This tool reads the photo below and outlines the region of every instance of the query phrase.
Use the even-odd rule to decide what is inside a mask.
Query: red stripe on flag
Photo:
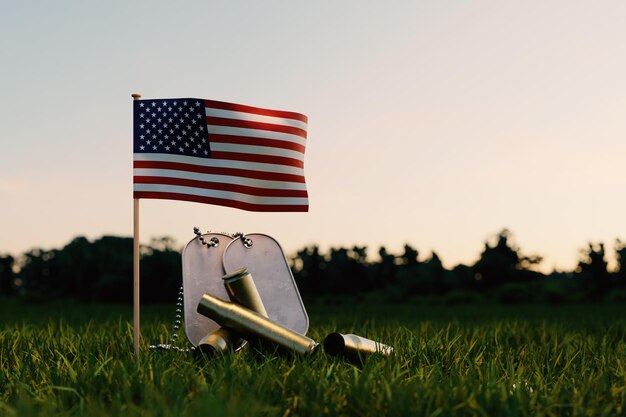
[[[276,110],[264,109],[256,107],[250,106],[211,100],[204,100],[205,107],[226,110],[249,113],[267,116],[286,118],[297,120],[307,123],[308,119],[305,115],[293,112]]]
[[[273,164],[291,166],[300,168],[304,168],[304,161],[292,158],[277,156],[245,153],[233,152],[211,151],[211,158],[217,159],[241,161]]]
[[[237,119],[223,118],[208,116],[206,118],[207,125],[212,126],[224,126],[242,128],[269,131],[292,134],[306,138],[308,134],[306,130],[295,127],[283,125],[267,123],[245,120]]]
[[[134,176],[134,184],[162,184],[182,186],[233,192],[250,195],[268,197],[285,197],[308,198],[307,190],[296,190],[274,189],[261,188],[236,184],[202,181],[198,180],[174,178],[170,177],[138,176]]]
[[[232,207],[249,211],[266,212],[304,212],[308,211],[308,205],[283,205],[267,204],[269,205],[247,203],[233,200],[218,198],[177,193],[161,192],[151,192],[135,191],[133,194],[134,198],[155,199],[160,199],[179,200]]]
[[[299,175],[242,169],[235,168],[215,167],[211,167],[184,163],[160,161],[134,161],[133,168],[142,168],[165,169],[201,173],[206,174],[223,175],[277,181],[305,183],[304,176]]]
[[[304,154],[305,150],[305,146],[300,144],[287,141],[242,136],[215,134],[210,134],[209,139],[211,143],[222,143],[237,144],[270,147],[292,150],[300,152]]]

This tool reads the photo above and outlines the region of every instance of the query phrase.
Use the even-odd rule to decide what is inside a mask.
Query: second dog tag
[[[223,265],[226,273],[231,273],[241,268],[247,268],[251,275],[270,319],[303,335],[307,332],[309,323],[307,315],[287,260],[278,242],[268,235],[262,234],[249,234],[239,237],[228,244],[223,255]]]

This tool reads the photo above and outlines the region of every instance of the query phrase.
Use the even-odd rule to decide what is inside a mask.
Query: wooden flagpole
[[[133,267],[134,289],[133,296],[133,306],[134,312],[133,316],[134,332],[134,350],[136,358],[139,359],[140,325],[140,261],[139,225],[139,208],[140,206],[138,198],[134,198],[134,213],[133,220],[134,224],[133,241],[133,258],[134,262]],[[141,94],[133,93],[132,96],[134,100],[138,100],[141,98]]]

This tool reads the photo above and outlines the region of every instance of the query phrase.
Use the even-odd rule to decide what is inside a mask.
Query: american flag
[[[134,198],[143,198],[181,200],[227,206],[252,211],[308,211],[308,198],[304,174],[304,156],[307,132],[307,117],[298,113],[266,109],[218,101],[190,98],[175,99],[134,100]]]

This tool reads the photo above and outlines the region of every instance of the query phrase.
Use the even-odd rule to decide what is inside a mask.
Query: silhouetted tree
[[[328,277],[329,292],[339,294],[353,294],[363,292],[369,285],[369,279],[366,266],[364,263],[366,258],[366,248],[355,247],[350,250],[343,248],[331,248],[330,256],[327,264],[326,273]]]
[[[451,283],[450,285],[451,289],[454,289],[467,291],[476,289],[476,282],[475,275],[471,267],[463,264],[459,264],[450,271]]]
[[[9,296],[13,295],[14,289],[14,277],[13,266],[15,261],[13,257],[9,255],[0,256],[0,295]]]
[[[433,251],[430,258],[423,265],[423,273],[425,277],[424,279],[429,282],[430,292],[439,295],[443,294],[449,290],[447,283],[445,281],[445,275],[446,271],[438,255]]]
[[[92,293],[94,284],[100,277],[100,272],[97,264],[108,262],[114,265],[115,261],[111,259],[107,259],[105,253],[101,253],[99,258],[95,252],[94,245],[86,237],[80,236],[75,238],[68,244],[60,250],[57,256],[60,269],[59,286],[60,291],[66,296],[77,298],[83,301],[91,301],[93,297]],[[102,238],[106,241],[107,237]]]
[[[541,261],[541,257],[526,257],[519,254],[519,249],[510,245],[509,241],[510,233],[507,229],[503,229],[497,236],[497,242],[493,247],[486,241],[484,249],[480,256],[480,258],[473,267],[474,277],[476,281],[476,287],[483,289],[491,289],[499,285],[515,282],[527,281],[537,275],[524,272],[524,267]]]
[[[147,277],[143,281],[141,297],[147,302],[163,302],[174,301],[177,296],[179,287],[182,283],[182,262],[180,253],[174,249],[173,240],[167,237],[162,238],[153,239],[143,255],[141,261],[142,277]]]
[[[348,250],[345,248],[331,248],[330,255],[327,265],[326,273],[327,277],[327,286],[326,291],[331,293],[340,294],[344,294],[348,292],[347,281],[347,274],[349,267],[350,260],[348,254]]]
[[[596,245],[589,243],[587,249],[583,252],[581,261],[579,262],[577,270],[581,278],[583,287],[586,293],[592,301],[600,301],[603,297],[610,289],[611,285],[610,280],[610,276],[607,267],[608,265],[605,259],[605,251],[604,244],[600,243]]]
[[[367,259],[367,246],[354,246],[349,252],[349,256],[351,260],[348,272],[349,276],[348,283],[349,291],[357,293],[368,292],[373,290],[375,286],[375,280]]]
[[[92,252],[95,259],[95,267],[96,275],[92,281],[89,293],[89,299],[93,301],[122,302],[131,302],[133,291],[133,239],[128,237],[104,236],[92,243]],[[144,273],[143,253],[142,255],[141,266],[142,295],[146,287],[157,287],[151,290],[159,291],[160,283],[155,285],[148,273]],[[150,302],[149,298],[141,302]]]
[[[312,246],[297,252],[296,257],[292,259],[292,267],[295,279],[298,284],[300,291],[303,295],[310,296],[319,295],[325,293],[326,282],[326,278],[324,273],[326,268],[326,259],[320,254],[318,246]]]
[[[56,250],[46,251],[40,249],[32,249],[21,257],[19,261],[21,287],[30,300],[48,300],[64,296],[58,278],[58,263],[56,259]]]
[[[419,252],[406,243],[404,246],[404,252],[400,257],[402,265],[409,266],[407,267],[412,267],[418,264],[418,260]]]
[[[419,269],[419,262],[418,260],[419,252],[408,244],[405,244],[401,255],[395,258],[395,272],[393,275],[393,280],[386,283],[386,290],[390,299],[393,301],[402,302],[408,300],[411,296],[419,294],[424,295],[428,292],[420,280],[421,276]]]
[[[375,265],[373,273],[374,277],[374,284],[373,289],[380,289],[386,286],[388,286],[396,282],[396,275],[397,269],[396,260],[396,256],[387,252],[386,248],[383,245],[378,252],[380,259],[379,263]]]
[[[617,263],[617,269],[615,273],[616,278],[615,283],[617,288],[626,288],[626,242],[622,242],[620,239],[616,239],[615,250],[616,259]]]

